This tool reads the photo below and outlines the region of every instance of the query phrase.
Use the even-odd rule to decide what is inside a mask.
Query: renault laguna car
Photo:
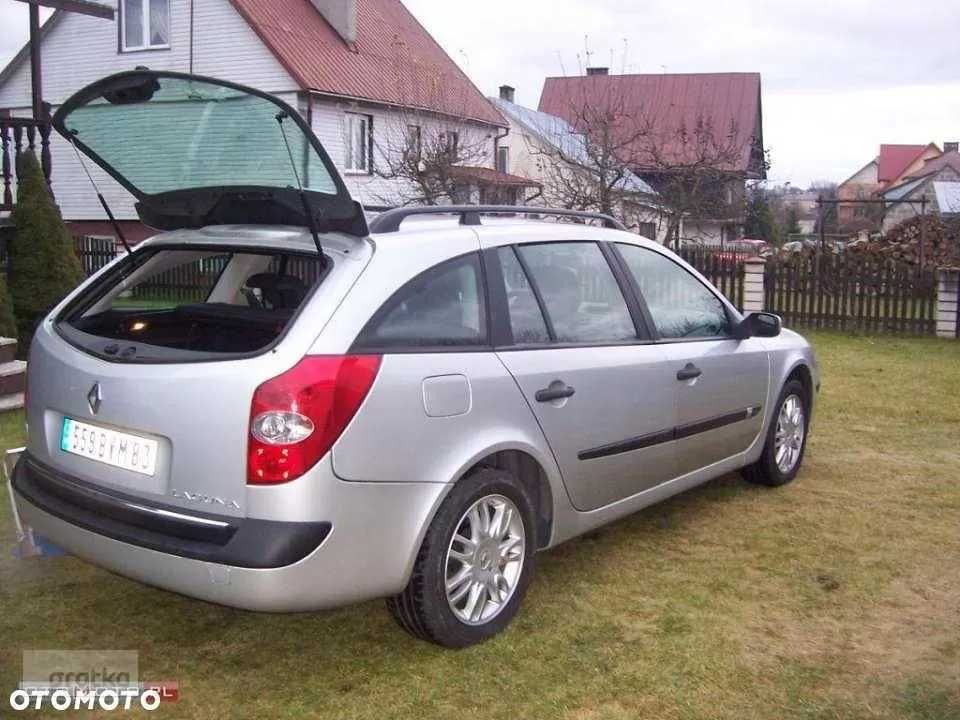
[[[800,469],[819,377],[811,346],[769,314],[742,315],[698,273],[664,247],[619,228],[613,220],[539,209],[540,219],[523,219],[528,207],[499,218],[472,206],[387,211],[368,225],[320,143],[295,111],[273,97],[226,82],[167,72],[135,71],[112,76],[79,91],[56,113],[55,128],[133,194],[142,220],[163,231],[93,276],[50,313],[36,332],[29,359],[28,445],[13,478],[19,512],[32,527],[81,558],[131,578],[207,601],[258,611],[311,611],[383,596],[400,625],[416,636],[454,648],[479,642],[502,630],[515,615],[533,576],[535,553],[738,468],[752,481],[781,486]],[[447,218],[412,218],[441,211]]]

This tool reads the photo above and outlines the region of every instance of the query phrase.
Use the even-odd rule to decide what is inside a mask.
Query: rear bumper
[[[43,512],[95,533],[129,544],[173,555],[237,567],[256,568],[277,568],[300,561],[319,547],[332,530],[330,522],[287,522],[213,515],[205,513],[188,513],[176,507],[145,503],[143,500],[95,487],[47,467],[26,455],[18,462],[11,481],[18,494]]]
[[[169,531],[147,530],[115,518],[107,525],[103,514],[61,498],[42,481],[32,480],[24,457],[18,465],[12,482],[19,513],[26,524],[75,556],[132,579],[217,604],[263,612],[295,612],[329,608],[398,593],[405,585],[427,524],[448,489],[445,485],[425,483],[348,483],[334,478],[325,459],[311,474],[297,481],[309,482],[320,488],[321,506],[329,508],[329,522],[280,522],[263,520],[220,518],[238,526],[231,539],[218,547],[208,539],[172,537]],[[256,533],[264,527],[288,531],[286,544],[278,541],[276,554],[264,553],[264,538]],[[281,558],[298,558],[282,566],[262,567],[268,555],[272,564]],[[252,555],[237,552],[249,543],[257,549]],[[326,533],[320,539],[318,526],[326,525]],[[236,564],[239,555],[246,557],[246,565]],[[60,474],[60,483],[71,483]]]

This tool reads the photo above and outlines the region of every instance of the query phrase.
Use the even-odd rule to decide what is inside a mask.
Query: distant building
[[[903,220],[920,213],[920,207],[904,201],[921,199],[926,194],[931,201],[928,212],[939,212],[940,204],[932,201],[931,177],[945,165],[952,166],[957,152],[957,142],[945,142],[943,151],[933,142],[924,145],[894,144],[882,144],[876,157],[838,186],[838,198],[844,200],[892,200],[893,204],[848,203],[838,206],[838,220],[841,230],[848,232],[886,230]],[[943,158],[947,158],[941,164],[935,164]]]
[[[611,144],[630,156],[634,173],[661,195],[665,203],[669,202],[666,189],[680,172],[700,172],[715,195],[708,204],[710,212],[693,211],[686,214],[678,230],[680,239],[715,245],[742,237],[745,208],[745,181],[767,177],[762,132],[761,79],[758,73],[713,73],[697,74],[611,75],[606,68],[588,68],[585,76],[547,77],[539,103],[539,111],[562,118],[580,131],[584,108],[595,111],[607,109],[621,117],[633,119],[619,124]],[[702,130],[707,145],[725,146],[730,149],[717,154],[719,161],[707,167],[698,161],[697,133]]]
[[[865,200],[876,199],[876,193],[884,187],[879,178],[879,157],[872,160],[838,186],[837,197],[842,200]],[[856,224],[868,224],[871,216],[869,205],[841,204],[837,208],[838,223],[841,228],[858,229],[871,229],[869,228],[855,228]]]
[[[952,216],[960,215],[960,154],[955,148],[936,157],[925,161],[922,166],[916,167],[910,175],[902,176],[899,184],[886,188],[880,193],[884,202],[884,215],[882,223],[882,229],[885,233],[903,221],[920,214],[921,207],[904,201],[927,199],[926,213],[935,215]]]
[[[942,152],[934,142],[926,145],[897,145],[885,144],[880,146],[880,152],[878,158],[878,182],[885,188],[893,187],[920,169],[926,161],[938,157]]]
[[[590,168],[591,162],[583,136],[562,118],[522,106],[515,102],[514,88],[505,85],[500,88],[499,97],[488,98],[510,124],[510,133],[499,140],[497,170],[529,179],[541,190],[538,195],[528,195],[527,204],[557,207],[569,206],[573,209],[591,209],[571,203],[572,198],[557,190],[558,178],[584,177],[584,185],[590,185],[589,173],[583,168]],[[618,213],[629,228],[644,236],[661,242],[665,240],[667,223],[663,221],[655,191],[639,177],[630,171],[617,183]]]

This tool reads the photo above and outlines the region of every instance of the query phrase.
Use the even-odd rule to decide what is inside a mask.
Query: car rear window
[[[265,350],[280,338],[325,272],[325,263],[314,255],[241,249],[160,249],[139,252],[113,269],[72,304],[59,319],[58,326],[75,343],[96,354],[119,360],[136,361],[217,358],[225,355],[250,354]]]
[[[478,256],[473,253],[440,264],[423,273],[403,286],[384,304],[362,330],[355,344],[357,349],[420,350],[427,348],[450,348],[478,346],[486,343],[486,320]]]

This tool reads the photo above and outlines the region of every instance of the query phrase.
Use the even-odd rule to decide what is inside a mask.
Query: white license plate
[[[149,476],[155,475],[158,446],[157,441],[81,422],[65,417],[63,421],[60,446],[62,451],[80,456],[112,466]]]

